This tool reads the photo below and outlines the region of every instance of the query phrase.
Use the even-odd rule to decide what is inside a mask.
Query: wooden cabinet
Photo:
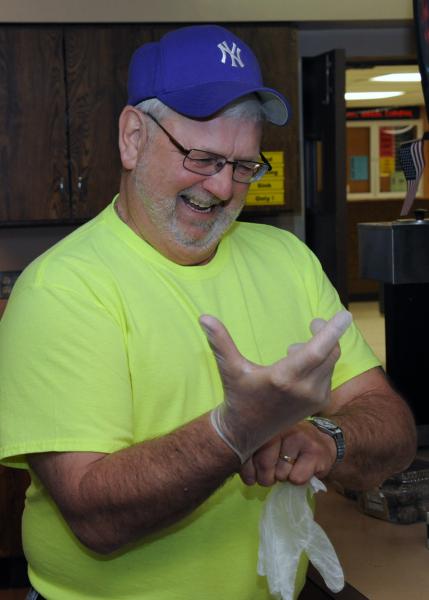
[[[108,26],[73,26],[64,29],[65,60],[67,79],[67,99],[69,156],[71,213],[73,217],[84,219],[92,217],[108,204],[119,188],[120,171],[121,167],[118,149],[118,137],[117,126],[119,115],[127,100],[126,88],[128,64],[133,51],[140,45],[153,39],[153,29],[136,26]]]
[[[0,222],[65,221],[90,218],[106,206],[118,189],[120,173],[120,164],[117,146],[117,123],[120,112],[126,102],[126,83],[128,62],[133,51],[139,44],[152,39],[152,31],[138,26],[2,26],[0,31],[0,174],[2,181],[0,188]]]
[[[126,102],[126,85],[128,65],[133,51],[141,44],[158,39],[174,25],[109,25],[0,25],[0,178],[0,223],[70,221],[89,219],[107,205],[118,190],[120,176],[117,125],[119,115]],[[299,164],[298,69],[297,34],[293,28],[280,25],[268,26],[241,25],[230,27],[251,46],[260,58],[266,83],[282,90],[291,102],[294,118],[287,128],[267,127],[264,148],[284,151],[286,158],[286,205],[289,210],[300,208]]]
[[[5,26],[0,29],[0,221],[18,221],[32,219],[64,218],[70,215],[69,199],[67,192],[69,184],[66,148],[66,100],[65,96],[62,29],[55,27]]]

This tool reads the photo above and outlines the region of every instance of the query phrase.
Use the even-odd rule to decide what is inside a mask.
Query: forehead
[[[198,121],[181,116],[166,118],[163,123],[182,145],[188,148],[195,148],[204,149],[228,156],[233,153],[245,157],[249,157],[259,153],[262,134],[262,123],[250,119],[221,116],[210,119]]]

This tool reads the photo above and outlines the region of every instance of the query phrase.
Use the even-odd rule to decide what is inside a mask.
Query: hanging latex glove
[[[344,577],[342,569],[332,544],[323,530],[314,520],[307,498],[307,492],[313,494],[320,490],[326,491],[324,484],[314,476],[307,485],[296,486],[287,482],[276,484],[265,501],[260,523],[260,540],[258,562],[258,575],[266,576],[270,592],[274,595],[279,595],[284,600],[293,600],[296,574],[301,553],[305,551],[310,561],[322,576],[328,588],[335,593],[341,591],[344,586]]]
[[[214,317],[205,315],[200,318],[200,322],[206,332],[217,362],[224,389],[224,402],[213,410],[211,416],[212,424],[219,435],[238,455],[243,463],[259,448],[277,434],[308,416],[322,411],[330,401],[331,377],[335,364],[340,355],[338,341],[351,322],[351,313],[342,310],[328,321],[315,320],[312,327],[313,337],[305,343],[294,345],[293,350],[284,358],[269,366],[258,365],[247,360],[239,352],[224,326]]]

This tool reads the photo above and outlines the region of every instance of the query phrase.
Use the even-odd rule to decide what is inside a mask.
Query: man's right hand
[[[224,402],[213,410],[211,417],[214,427],[219,435],[238,455],[243,462],[265,443],[284,429],[293,425],[307,416],[322,411],[330,401],[331,376],[336,362],[340,356],[339,339],[351,322],[351,314],[342,310],[327,322],[316,320],[310,325],[314,336],[307,342],[290,347],[288,356],[271,365],[263,366],[250,362],[240,354],[228,332],[221,322],[211,316],[205,315],[200,318],[200,322],[206,332],[217,362],[224,389]]]

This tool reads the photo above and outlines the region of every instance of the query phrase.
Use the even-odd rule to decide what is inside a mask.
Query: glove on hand
[[[317,319],[311,323],[313,336],[308,342],[291,346],[288,356],[269,366],[261,366],[246,360],[239,352],[224,326],[214,317],[205,315],[200,318],[200,322],[207,334],[209,342],[215,355],[224,390],[224,402],[213,410],[211,416],[212,424],[219,435],[238,455],[243,463],[259,448],[282,430],[295,424],[308,416],[323,410],[329,403],[332,371],[340,355],[338,341],[351,322],[351,313],[342,310],[327,322]]]

